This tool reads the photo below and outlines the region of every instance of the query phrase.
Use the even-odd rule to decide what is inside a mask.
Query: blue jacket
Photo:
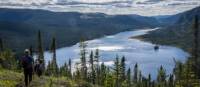
[[[33,67],[33,58],[30,56],[26,55],[21,58],[21,63],[24,69],[28,69]]]

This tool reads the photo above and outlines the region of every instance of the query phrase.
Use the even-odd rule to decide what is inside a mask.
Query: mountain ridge
[[[200,18],[200,6],[198,7],[193,9],[189,11],[172,16],[171,17],[171,18],[178,17],[176,16],[180,17],[175,21],[174,21],[172,25],[169,26],[159,30],[151,32],[149,34],[142,36],[141,37],[145,40],[150,41],[157,44],[170,45],[174,45],[184,49],[187,51],[190,51],[192,46],[191,41],[192,43],[193,38],[192,33],[192,28],[193,20],[195,16],[199,16],[197,17]],[[168,18],[170,19],[170,17]],[[199,24],[200,26],[200,23]]]
[[[34,45],[35,48],[35,46],[32,42],[36,43],[37,33],[39,29],[42,33],[45,46],[45,50],[48,50],[50,42],[51,42],[51,37],[55,36],[57,38],[58,44],[58,48],[75,44],[75,43],[79,42],[79,39],[83,36],[87,39],[92,39],[100,37],[107,35],[115,34],[120,32],[134,29],[138,29],[142,28],[153,27],[157,26],[157,23],[152,23],[152,21],[156,21],[155,18],[138,16],[139,15],[108,15],[101,13],[89,13],[67,12],[54,12],[43,10],[18,9],[2,9],[1,7],[0,12],[0,37],[3,38],[5,43],[7,43],[9,48],[13,48],[18,51],[26,48],[30,46],[30,45]],[[26,44],[23,46],[19,45],[21,44]],[[144,20],[138,20],[142,18]],[[14,45],[11,43],[15,43]]]

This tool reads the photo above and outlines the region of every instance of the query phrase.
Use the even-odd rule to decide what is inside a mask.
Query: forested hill
[[[149,40],[155,43],[169,45],[174,45],[182,48],[189,51],[189,50],[192,46],[191,41],[192,43],[193,37],[193,32],[192,27],[194,23],[194,21],[195,15],[199,20],[200,16],[200,6],[189,11],[172,16],[168,18],[168,20],[171,20],[173,18],[177,18],[176,20],[172,21],[173,23],[172,25],[167,27],[163,29],[158,30],[150,33],[141,37],[145,38],[143,39]],[[199,25],[200,25],[199,21],[198,24]],[[167,20],[167,18],[165,19]]]
[[[154,27],[158,25],[158,23],[154,18],[148,17],[144,17],[136,15],[108,15],[100,13],[88,13],[66,12],[53,12],[42,10],[19,9],[9,9],[1,8],[0,11],[0,38],[2,38],[4,43],[6,43],[7,47],[11,48],[17,51],[19,51],[30,46],[31,45],[35,46],[36,45],[37,35],[38,30],[42,31],[42,36],[46,51],[49,47],[50,41],[53,35],[57,38],[58,47],[60,47],[72,45],[78,42],[79,42],[81,36],[87,39],[92,39],[100,37],[107,35],[113,34],[124,31],[128,30],[144,28]]]

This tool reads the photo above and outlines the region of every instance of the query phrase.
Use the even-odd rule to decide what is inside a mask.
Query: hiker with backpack
[[[29,86],[31,81],[32,81],[33,67],[34,59],[30,56],[30,52],[29,49],[27,49],[24,51],[24,55],[21,59],[21,61],[20,59],[24,72],[24,76],[25,86],[28,87],[28,84]]]
[[[41,76],[43,72],[45,67],[43,63],[43,60],[39,59],[37,59],[36,62],[34,69],[34,70],[38,77],[40,77]]]

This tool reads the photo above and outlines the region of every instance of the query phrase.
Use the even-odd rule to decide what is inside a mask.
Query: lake
[[[117,55],[120,57],[124,56],[126,57],[126,61],[127,67],[131,67],[133,69],[135,64],[138,63],[139,67],[139,68],[142,72],[143,75],[146,76],[150,73],[154,79],[155,79],[158,70],[161,65],[166,69],[167,74],[171,73],[175,65],[173,58],[180,61],[184,62],[187,58],[189,55],[188,53],[176,47],[168,46],[160,46],[160,50],[156,51],[154,49],[155,44],[154,44],[136,39],[132,39],[129,37],[143,35],[148,33],[150,31],[155,30],[157,29],[143,29],[141,30],[129,31],[123,32],[113,35],[107,36],[100,38],[92,40],[86,41],[87,45],[88,45],[87,50],[88,54],[92,50],[99,49],[100,57],[100,61],[105,63],[104,64],[108,66],[112,66]],[[73,65],[77,62],[79,62],[79,44],[77,43],[78,44],[69,47],[65,47],[58,49],[57,50],[57,61],[59,65],[61,65],[65,63],[66,61],[67,63],[70,57],[72,60]],[[45,60],[47,61],[51,60],[52,56],[52,54],[48,52],[45,52]]]

